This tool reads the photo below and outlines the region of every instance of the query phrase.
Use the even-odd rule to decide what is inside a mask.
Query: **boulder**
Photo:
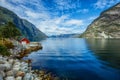
[[[14,72],[11,70],[5,73],[7,74],[5,75],[10,76],[14,76]]]
[[[23,77],[24,77],[25,73],[22,71],[18,71],[16,75],[16,76]]]
[[[17,70],[16,71],[20,70],[20,65],[15,64],[13,67],[13,70]]]
[[[21,71],[28,72],[28,67],[26,66],[24,66],[20,68]]]
[[[15,60],[14,63],[14,65],[19,65],[20,67],[21,63],[17,60]]]
[[[39,73],[40,76],[44,76],[45,72],[46,71],[41,71],[43,70],[39,71],[40,75]]]
[[[23,80],[33,80],[34,79],[32,74],[30,73],[26,73],[26,75],[25,75]]]
[[[21,63],[21,67],[26,66],[28,66],[28,63],[22,62]]]
[[[14,76],[9,76],[4,79],[6,80],[15,80]]]
[[[13,67],[14,72],[15,71],[19,71],[21,69],[18,67]]]
[[[13,59],[9,59],[8,62],[11,64],[13,64],[14,60]]]
[[[5,60],[5,64],[2,65],[7,69],[5,70],[10,70],[12,68],[12,64],[10,64],[6,61]]]
[[[3,80],[3,77],[0,73],[0,80]]]
[[[21,61],[20,69],[21,71],[28,72],[28,63],[22,62]]]
[[[4,71],[6,68],[4,65],[5,64],[0,64],[0,70]]]
[[[41,80],[43,79],[36,78],[33,80]]]
[[[4,61],[2,56],[0,56],[0,64],[4,64]]]
[[[18,78],[17,76],[15,80],[22,80],[22,77],[18,76]]]

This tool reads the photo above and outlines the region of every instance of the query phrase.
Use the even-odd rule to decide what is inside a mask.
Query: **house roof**
[[[31,43],[30,42],[27,38],[24,38],[20,40],[20,42],[24,42],[23,41],[27,43]]]

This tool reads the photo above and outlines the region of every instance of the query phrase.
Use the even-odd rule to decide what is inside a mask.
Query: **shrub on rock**
[[[0,46],[0,55],[7,56],[11,55],[10,54],[5,46],[1,45]]]

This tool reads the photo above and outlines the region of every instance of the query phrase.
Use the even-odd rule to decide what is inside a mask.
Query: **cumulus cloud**
[[[83,21],[81,20],[72,19],[67,21],[66,20],[65,25],[70,26],[74,26],[72,25],[79,26],[83,25]]]
[[[9,9],[13,11],[19,16],[25,19],[26,19],[32,23],[43,32],[47,34],[47,35],[51,35],[64,34],[76,33],[80,33],[84,31],[84,29],[80,29],[83,27],[81,27],[84,23],[84,21],[80,19],[73,19],[69,17],[69,15],[53,16],[50,15],[55,13],[50,12],[49,9],[44,6],[42,0],[0,0],[0,5]],[[81,0],[77,0],[77,2],[73,3],[72,4],[71,0],[54,0],[54,3],[55,1],[57,7],[59,8],[57,9],[62,9],[64,6],[64,9],[71,9],[76,8],[78,7],[78,3],[76,3],[80,1]],[[83,12],[88,12],[88,10],[86,9],[83,9],[79,11]]]
[[[79,8],[81,4],[80,0],[77,0],[73,2],[73,0],[54,0],[54,1],[56,4],[58,8],[59,9],[63,10],[64,9],[72,9]]]
[[[40,27],[39,28],[43,31],[46,31],[48,36],[49,35],[55,34],[53,35],[63,34],[76,33],[80,33],[82,31],[83,32],[80,27],[81,27],[82,24],[83,26],[83,21],[81,20],[74,19],[70,19],[68,15],[64,15],[60,17],[51,18],[53,19],[49,18],[47,20],[43,21],[42,21],[38,24],[36,25]]]
[[[33,19],[37,19],[35,20],[40,19],[44,19],[42,18],[46,19],[49,18],[48,14],[46,13],[42,13],[30,11],[25,11],[27,17]]]

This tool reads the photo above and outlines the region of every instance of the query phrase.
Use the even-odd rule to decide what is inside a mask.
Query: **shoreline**
[[[53,75],[49,73],[45,73],[47,72],[43,70],[32,70],[31,64],[30,60],[25,60],[15,59],[8,57],[4,57],[0,55],[0,80],[58,80],[58,78],[53,76]]]
[[[32,52],[37,51],[43,48],[41,47],[43,46],[37,46],[35,47],[27,48],[23,50],[20,49],[19,51],[16,49],[15,53],[13,48],[13,51],[9,51],[11,52],[11,55],[9,56],[4,56],[0,55],[0,80],[59,80],[59,78],[55,76],[54,77],[51,73],[44,71],[46,70],[32,70],[32,65],[31,67],[32,60],[28,59],[29,60],[23,60],[21,59]],[[15,47],[19,49],[20,46]]]

